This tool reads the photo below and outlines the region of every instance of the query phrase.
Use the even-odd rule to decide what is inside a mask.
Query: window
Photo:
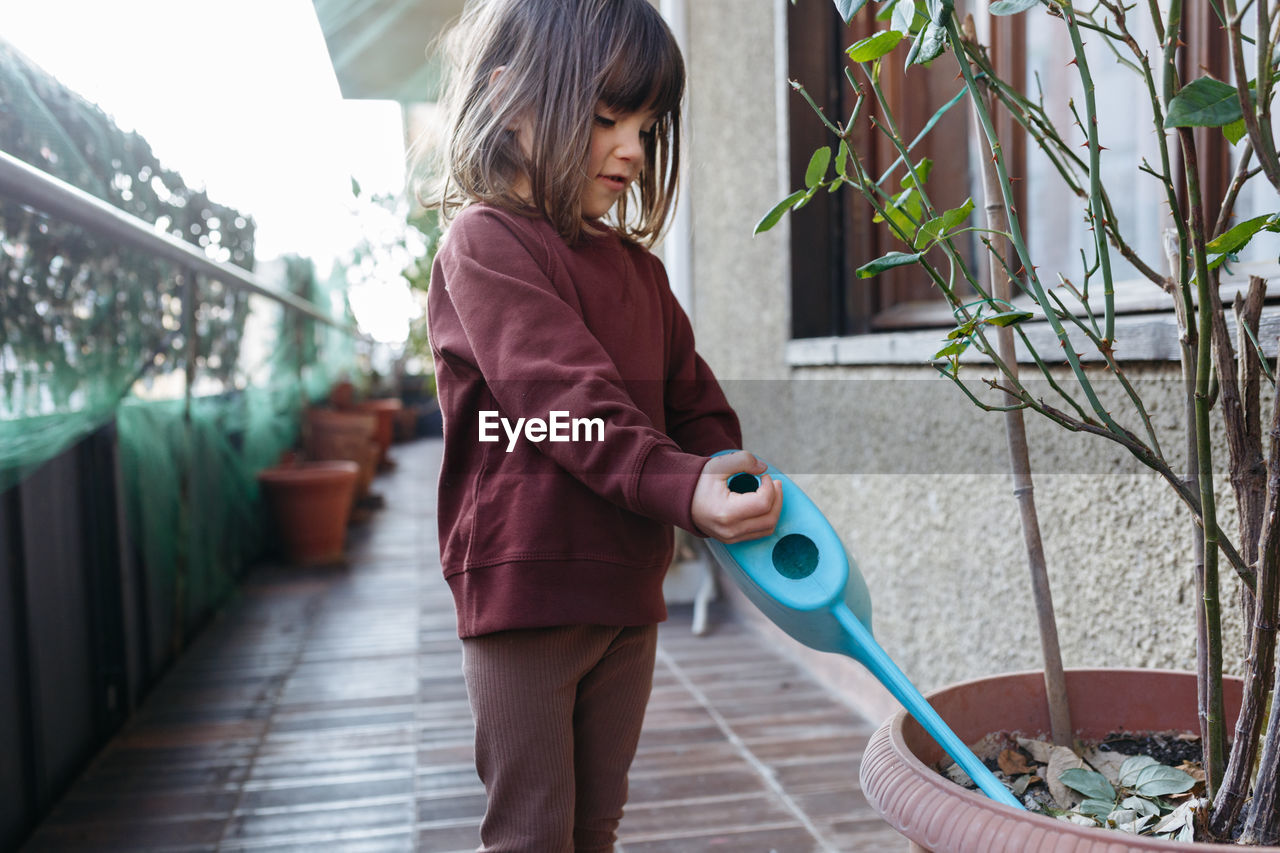
[[[854,272],[861,264],[902,246],[883,223],[872,223],[873,211],[848,188],[833,194],[820,193],[804,208],[792,213],[792,336],[797,338],[852,335],[894,328],[947,324],[951,316],[930,280],[919,268],[903,268],[869,279],[858,279]],[[847,121],[857,96],[846,77],[844,47],[883,28],[871,3],[846,27],[831,2],[802,2],[788,7],[789,77],[803,84],[832,120]],[[920,132],[931,117],[961,89],[953,61],[945,56],[928,68],[916,66],[904,73],[901,60],[906,54],[899,50],[885,63],[881,79],[887,97],[908,141]],[[928,157],[934,165],[927,187],[934,202],[945,209],[961,205],[972,194],[969,184],[970,122],[963,101],[951,109],[913,152],[913,160]],[[814,150],[835,140],[799,94],[792,97],[789,112],[792,186],[803,186],[804,171]],[[868,172],[881,176],[899,157],[891,143],[864,120],[858,121],[852,145]],[[1003,19],[1011,22],[998,33],[1012,58],[1021,63],[1020,39],[1005,36],[1017,19]],[[899,165],[886,183],[896,190],[906,171]],[[855,81],[865,85],[860,69],[853,67]],[[864,110],[864,114],[880,116],[880,109]],[[973,259],[973,245],[962,250]]]
[[[843,337],[883,331],[946,326],[954,322],[939,293],[919,267],[902,267],[869,279],[858,279],[854,271],[869,260],[904,247],[883,224],[872,223],[872,210],[848,188],[834,194],[819,193],[806,207],[791,214],[792,338]],[[1144,81],[1121,64],[1098,36],[1087,47],[1104,125],[1103,169],[1117,215],[1139,256],[1154,270],[1166,272],[1162,235],[1170,220],[1164,190],[1153,177],[1133,171],[1142,156],[1159,164]],[[1020,199],[1030,249],[1045,281],[1056,281],[1058,272],[1077,281],[1081,264],[1079,248],[1091,245],[1084,203],[1066,190],[1052,165],[1008,116],[997,110],[1001,135]],[[1067,92],[1079,99],[1079,83],[1061,21],[1036,11],[1009,17],[987,17],[985,3],[975,14],[980,39],[990,46],[995,65],[1015,87],[1034,96],[1038,86],[1060,130],[1074,132],[1085,141],[1067,107]],[[846,121],[857,96],[845,76],[844,47],[886,26],[873,17],[880,7],[871,3],[846,27],[829,0],[811,0],[788,6],[789,71],[834,121]],[[981,205],[981,178],[974,150],[971,108],[964,100],[952,108],[914,152],[913,160],[928,156],[935,164],[927,186],[935,204],[946,210],[971,197]],[[952,54],[944,54],[929,68],[902,69],[905,53],[900,47],[882,67],[882,84],[908,141],[963,87]],[[1230,81],[1225,36],[1209,4],[1187,4],[1180,73],[1185,81],[1206,73]],[[1197,130],[1204,196],[1214,212],[1227,191],[1238,154],[1216,129]],[[812,151],[835,140],[798,93],[790,100],[791,184],[800,187]],[[1118,303],[1124,311],[1170,310],[1169,298],[1113,253],[1113,267],[1119,290],[1134,296]],[[851,143],[869,173],[882,175],[898,157],[889,140],[860,119]],[[1276,209],[1274,191],[1259,179],[1237,202],[1236,221]],[[1275,260],[1278,238],[1271,237],[1242,260]],[[986,262],[976,237],[960,248],[967,258]],[[896,192],[905,171],[899,166],[885,186]],[[1133,27],[1146,15],[1143,7],[1129,17]],[[854,66],[854,78],[865,85],[861,71]]]

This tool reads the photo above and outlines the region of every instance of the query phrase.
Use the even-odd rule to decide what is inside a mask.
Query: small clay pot
[[[352,461],[311,461],[277,466],[260,471],[257,477],[271,511],[276,532],[289,562],[300,565],[310,565],[340,562],[344,559],[346,531],[354,499],[359,467]]]
[[[303,443],[306,457],[313,460],[347,460],[355,462],[359,467],[356,495],[360,500],[368,495],[377,467],[379,452],[375,436],[378,418],[371,413],[351,412],[320,408],[307,409]]]

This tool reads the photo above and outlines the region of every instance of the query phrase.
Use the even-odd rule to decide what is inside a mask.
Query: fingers
[[[782,508],[782,485],[767,474],[767,466],[749,453],[739,452],[709,459],[696,486],[691,509],[696,526],[705,534],[727,543],[746,541],[770,535],[776,526]],[[758,487],[750,491],[737,490],[731,486],[732,477],[745,471],[759,477]]]
[[[744,495],[732,494],[730,504],[733,511],[723,522],[723,535],[716,537],[728,544],[756,539],[772,534],[780,516],[783,500],[782,484],[765,474],[761,479],[761,487],[757,492]]]
[[[736,451],[735,452],[711,458],[703,469],[704,474],[723,475],[726,479],[736,473],[745,472],[759,476],[767,470],[767,465],[748,451]]]

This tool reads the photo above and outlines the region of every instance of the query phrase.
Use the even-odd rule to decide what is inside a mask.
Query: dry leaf
[[[1206,777],[1205,772],[1202,766],[1199,762],[1185,761],[1176,768],[1186,773],[1191,776],[1199,782],[1204,782]]]
[[[1051,743],[1041,740],[1035,740],[1023,738],[1017,738],[1018,745],[1029,753],[1034,761],[1040,764],[1048,764],[1054,747]]]
[[[1026,756],[1020,750],[1006,749],[1001,752],[997,760],[1000,770],[1007,776],[1012,777],[1033,772],[1033,767],[1028,764]]]
[[[960,767],[958,763],[952,763],[942,771],[946,777],[951,781],[966,788],[977,788],[966,772]]]
[[[1020,798],[1029,787],[1039,782],[1043,781],[1038,775],[1030,774],[1025,774],[1014,779],[1011,785],[1013,793]]]
[[[1070,749],[1066,747],[1053,747],[1049,760],[1046,776],[1051,795],[1061,808],[1073,808],[1083,800],[1083,796],[1066,786],[1060,781],[1060,777],[1063,772],[1072,768],[1085,768],[1084,762]]]
[[[1114,786],[1118,786],[1119,770],[1124,761],[1130,757],[1125,754],[1106,750],[1100,750],[1095,747],[1086,750],[1082,756],[1086,762],[1105,777]]]

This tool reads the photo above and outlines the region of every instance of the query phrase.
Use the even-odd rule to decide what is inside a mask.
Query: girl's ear
[[[490,104],[494,104],[504,96],[506,87],[509,83],[509,79],[504,77],[507,66],[503,65],[495,68],[490,72],[488,83]],[[513,121],[508,125],[507,130],[516,131],[520,129],[521,122]]]

